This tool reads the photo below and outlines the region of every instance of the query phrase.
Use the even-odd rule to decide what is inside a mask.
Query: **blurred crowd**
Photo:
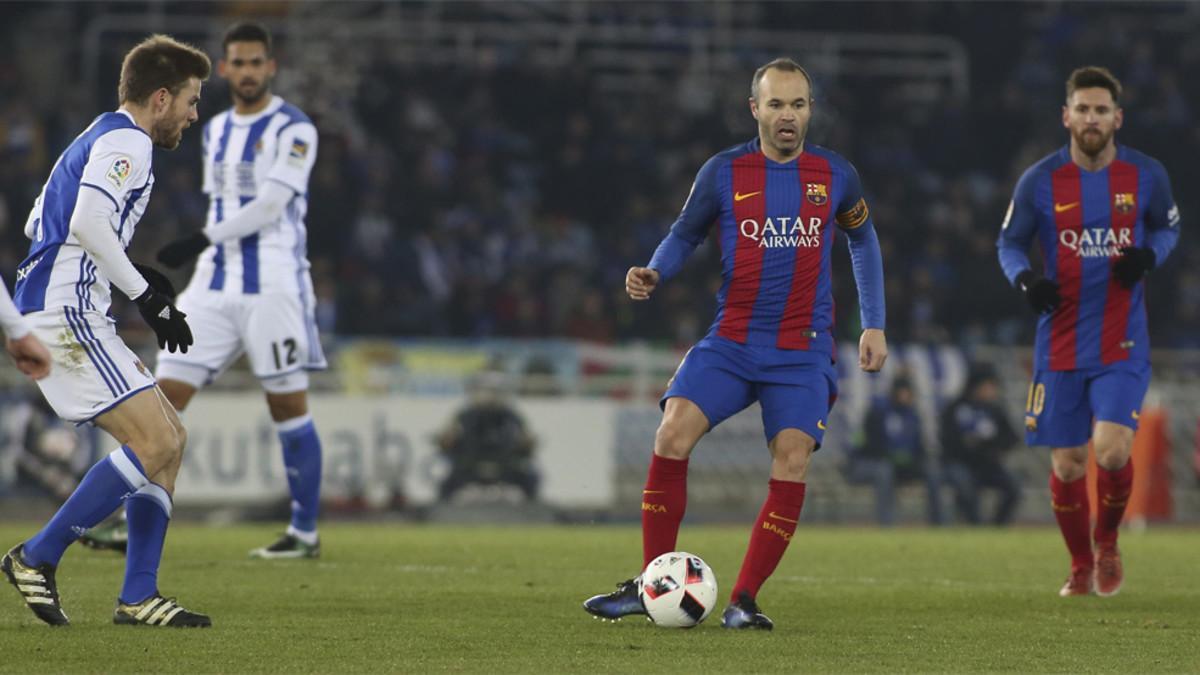
[[[776,55],[805,56],[788,45],[749,45],[740,64],[717,87],[700,86],[680,73],[634,92],[614,93],[583,68],[535,66],[510,53],[482,62],[442,66],[406,65],[381,47],[364,45],[349,58],[314,64],[305,47],[282,35],[278,91],[312,113],[323,135],[309,193],[309,245],[323,331],[337,335],[569,337],[604,342],[641,338],[675,344],[689,344],[708,328],[720,279],[716,245],[704,244],[684,273],[647,303],[633,304],[623,296],[624,270],[646,262],[685,199],[695,172],[708,157],[757,133],[745,101],[753,68]],[[1200,209],[1192,188],[1198,176],[1200,90],[1186,74],[1200,64],[1200,42],[1192,38],[1200,18],[1188,5],[941,3],[771,3],[753,7],[749,20],[774,28],[940,34],[959,40],[969,57],[969,95],[920,101],[899,91],[902,84],[860,76],[816,77],[816,115],[808,139],[849,157],[860,172],[883,247],[891,340],[1010,344],[1030,341],[1034,318],[1000,273],[993,246],[1016,178],[1025,167],[1067,142],[1059,120],[1064,80],[1073,67],[1093,63],[1109,66],[1125,83],[1126,122],[1117,139],[1161,159],[1170,173],[1186,229]],[[0,35],[12,49],[0,65],[0,267],[9,283],[28,246],[20,227],[56,155],[102,106],[115,104],[116,59],[137,36],[105,45],[99,84],[79,82],[82,53],[74,40],[56,40],[63,53],[47,55],[47,37],[84,29],[106,6],[98,3],[68,10],[19,3],[0,6]],[[143,260],[169,238],[202,225],[207,203],[199,192],[199,131],[193,131],[178,151],[156,155],[156,192],[131,253]],[[1150,329],[1158,347],[1200,347],[1200,247],[1186,232],[1173,259],[1149,281]],[[851,338],[858,333],[854,283],[843,244],[835,260],[839,334]],[[637,13],[630,4],[601,3],[592,9],[611,23],[688,21],[704,12]],[[230,20],[257,5],[180,3],[172,12],[227,12]],[[214,80],[202,101],[202,120],[227,105],[226,89]],[[286,3],[256,6],[285,12]]]

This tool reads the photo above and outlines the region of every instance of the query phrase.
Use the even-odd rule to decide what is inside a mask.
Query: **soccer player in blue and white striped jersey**
[[[196,393],[245,353],[263,388],[282,446],[292,505],[292,521],[281,539],[250,554],[257,558],[314,558],[320,553],[316,526],[321,472],[321,445],[307,406],[308,371],[327,367],[315,325],[314,295],[306,253],[307,182],[316,157],[318,138],[316,127],[301,110],[270,92],[276,69],[270,32],[258,23],[238,23],[226,31],[218,73],[229,82],[234,106],[210,119],[203,134],[204,169],[203,190],[210,198],[206,228],[165,246],[157,258],[166,265],[176,268],[199,256],[193,277],[179,299],[179,307],[191,316],[197,344],[187,354],[160,352],[156,374],[164,391],[176,408],[182,411]]]
[[[163,348],[185,351],[193,340],[183,314],[171,303],[173,292],[160,272],[132,263],[125,252],[148,202],[153,185],[152,149],[178,147],[183,131],[196,120],[201,84],[212,68],[205,53],[160,34],[140,43],[126,55],[121,69],[118,110],[100,115],[60,155],[27,220],[25,231],[31,242],[29,254],[18,269],[14,300],[31,334],[48,347],[53,368],[36,382],[49,403],[63,419],[98,425],[122,444],[90,469],[66,502],[38,533],[10,549],[0,560],[0,569],[38,618],[54,626],[69,623],[56,587],[56,569],[69,544],[125,503],[129,522],[128,554],[124,584],[117,599],[113,622],[126,625],[210,626],[210,617],[185,609],[158,591],[157,575],[172,508],[172,494],[187,434],[146,367],[117,335],[109,310],[112,285],[134,301]]]

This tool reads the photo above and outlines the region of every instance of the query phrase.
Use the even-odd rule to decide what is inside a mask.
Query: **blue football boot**
[[[773,629],[773,622],[761,612],[753,598],[747,593],[743,591],[739,596],[738,601],[729,605],[722,616],[722,627],[727,628],[745,629],[750,628],[765,630],[769,631]]]
[[[636,577],[617,584],[617,590],[610,593],[593,596],[583,603],[584,609],[598,619],[616,621],[627,615],[645,615],[646,611],[640,596],[640,577]]]

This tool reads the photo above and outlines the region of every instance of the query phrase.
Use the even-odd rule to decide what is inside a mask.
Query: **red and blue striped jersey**
[[[778,164],[762,154],[758,138],[716,154],[701,168],[683,210],[649,264],[664,280],[673,276],[715,223],[721,254],[723,281],[717,296],[718,310],[709,333],[740,343],[831,354],[834,350],[834,307],[831,278],[831,255],[836,223],[848,236],[859,295],[864,328],[884,328],[882,260],[858,176],[851,164],[832,151],[808,143],[798,159]]]
[[[1035,346],[1036,368],[1060,371],[1097,367],[1129,359],[1149,359],[1149,342],[1144,299],[1145,281],[1127,289],[1113,276],[1112,267],[1125,247],[1150,247],[1160,266],[1178,241],[1180,219],[1165,169],[1157,160],[1127,147],[1118,145],[1116,159],[1104,169],[1091,173],[1072,162],[1067,146],[1031,166],[1019,180],[998,241],[1000,261],[1008,279],[1014,284],[1017,275],[1030,268],[1027,252],[1034,238],[1040,244],[1046,278],[1058,282],[1062,301],[1054,311],[1040,316]]]

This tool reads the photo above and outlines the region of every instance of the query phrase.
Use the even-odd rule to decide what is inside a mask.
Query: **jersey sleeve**
[[[282,131],[277,146],[277,156],[265,178],[284,184],[298,194],[305,194],[308,190],[308,179],[316,160],[318,136],[315,126],[306,122],[297,122],[285,127]]]
[[[1151,194],[1146,216],[1146,244],[1155,252],[1155,266],[1161,266],[1176,244],[1180,233],[1180,215],[1178,207],[1173,198],[1170,182],[1165,169],[1159,161],[1153,161],[1149,167],[1153,182]]]
[[[870,213],[864,197],[860,178],[855,168],[848,161],[844,163],[845,182],[845,188],[840,202],[836,205],[835,220],[838,226],[844,230],[852,230],[860,227],[869,220]]]
[[[144,187],[150,178],[153,146],[150,138],[141,130],[124,128],[111,131],[101,136],[94,142],[80,180],[80,186],[97,190],[109,198],[119,213],[130,192]]]
[[[860,307],[860,319],[864,329],[884,329],[886,321],[886,305],[884,287],[882,255],[877,235],[864,197],[860,178],[853,165],[843,159],[842,164],[845,186],[840,200],[835,209],[835,223],[846,233],[853,273],[856,282]]]
[[[1002,268],[1010,283],[1015,285],[1017,275],[1031,267],[1028,252],[1036,233],[1036,184],[1038,172],[1031,168],[1019,179],[1003,222],[997,242],[999,260]]]
[[[699,171],[679,216],[672,225],[668,234],[658,246],[648,266],[658,271],[662,281],[674,276],[682,267],[687,258],[704,239],[709,228],[719,215],[720,205],[717,176],[720,160],[713,156]]]

